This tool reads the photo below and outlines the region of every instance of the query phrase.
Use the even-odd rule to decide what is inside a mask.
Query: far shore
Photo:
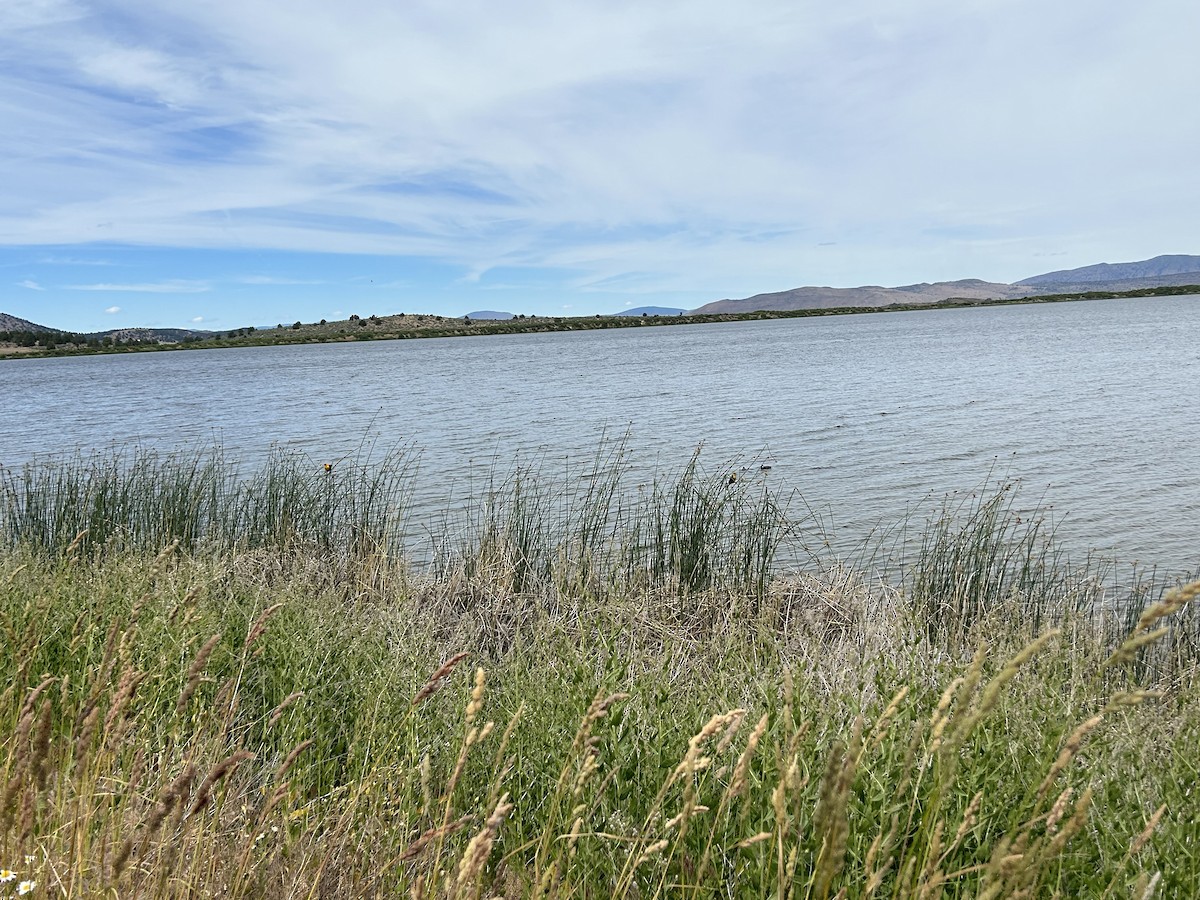
[[[177,341],[138,339],[73,343],[62,340],[67,335],[50,333],[50,345],[23,346],[0,342],[0,359],[57,357],[119,353],[407,339],[598,330],[602,329],[707,324],[861,314],[953,309],[1200,294],[1200,284],[1145,288],[1120,292],[1104,291],[1043,295],[1012,299],[949,299],[933,303],[789,310],[756,310],[741,313],[625,316],[621,315],[597,315],[592,317],[520,316],[505,320],[475,320],[422,314],[358,317],[340,321],[283,325],[268,329],[245,328]]]

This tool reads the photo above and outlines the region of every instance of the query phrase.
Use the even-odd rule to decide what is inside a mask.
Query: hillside
[[[612,314],[618,316],[677,316],[685,314],[687,311],[680,308],[673,308],[654,306],[642,306],[628,309]]]
[[[1138,262],[1115,264],[1104,263],[1071,270],[1063,270],[1030,277],[1012,284],[994,283],[972,279],[891,287],[869,286],[846,288],[807,286],[778,292],[758,294],[744,299],[726,299],[712,302],[693,310],[691,314],[729,314],[760,310],[779,311],[815,309],[881,307],[896,305],[931,304],[953,301],[1013,300],[1051,294],[1104,291],[1120,292],[1179,285],[1200,284],[1200,256],[1173,255]]]
[[[1018,282],[1018,285],[1053,286],[1057,289],[1063,285],[1075,285],[1120,282],[1143,282],[1148,280],[1184,278],[1184,280],[1166,282],[1176,284],[1193,283],[1200,274],[1200,256],[1186,255],[1161,255],[1151,259],[1137,262],[1112,264],[1102,263],[1070,270],[1061,270],[1030,277]]]
[[[46,333],[55,331],[56,330],[15,316],[4,313],[0,313],[0,331],[7,332],[23,332]]]
[[[128,327],[90,333],[81,333],[76,336],[89,340],[108,340],[125,342],[138,341],[152,341],[173,342],[193,338],[203,338],[215,336],[217,332],[175,328]],[[61,329],[37,323],[5,313],[0,313],[0,332],[29,332],[37,334],[76,334]]]
[[[932,304],[952,300],[1018,299],[1038,292],[1034,289],[981,281],[975,278],[949,282],[927,283],[894,287],[870,286],[843,288],[809,286],[779,292],[759,294],[740,300],[727,299],[713,302],[694,310],[692,314],[721,314],[745,312],[755,310],[781,311],[811,309],[884,307],[893,305]]]

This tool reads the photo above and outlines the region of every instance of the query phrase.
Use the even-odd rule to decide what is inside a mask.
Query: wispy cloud
[[[611,290],[726,289],[978,275],[1021,277],[1033,253],[1069,242],[1090,263],[1098,253],[1133,255],[1200,241],[1193,211],[1200,200],[1190,149],[1200,138],[1200,117],[1173,116],[1171,140],[1151,141],[1167,111],[1190,108],[1200,4],[1098,0],[1082,20],[1076,8],[1019,0],[867,0],[852,4],[796,4],[788,0],[630,4],[528,0],[453,8],[370,0],[282,5],[223,0],[166,8],[126,3],[115,17],[104,0],[7,0],[0,7],[6,62],[0,77],[5,122],[0,151],[16,173],[0,199],[0,243],[67,247],[103,241],[120,245],[408,256],[457,267],[482,288],[495,270],[538,269]],[[95,284],[74,289],[188,293],[206,288]],[[252,275],[243,285],[312,284],[308,279]]]
[[[106,314],[113,315],[117,314],[121,312],[121,307],[113,305],[107,308],[104,311]]]
[[[67,286],[68,290],[87,291],[139,293],[176,294],[187,294],[202,293],[211,290],[211,286],[208,282],[181,280],[169,280],[160,282],[142,283],[101,283]]]
[[[46,289],[33,279],[26,279],[17,283],[17,286],[36,291],[43,291]]]
[[[322,280],[304,279],[272,276],[252,275],[235,279],[239,284],[269,286],[275,285],[284,286],[318,285],[328,283]]]
[[[48,265],[79,266],[88,266],[105,267],[115,265],[110,260],[98,259],[53,256],[43,256],[38,259],[39,264]]]

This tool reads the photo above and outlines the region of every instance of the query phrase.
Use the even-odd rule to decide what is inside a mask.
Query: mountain
[[[216,332],[185,329],[165,328],[139,328],[135,327],[116,329],[86,335],[87,337],[101,339],[109,336],[115,340],[128,341],[134,340],[166,342],[177,342],[189,337],[212,337]]]
[[[0,331],[21,331],[43,333],[56,331],[57,330],[41,325],[4,313],[0,313]]]
[[[1067,284],[1090,284],[1164,278],[1188,275],[1194,278],[1200,277],[1200,256],[1184,255],[1161,255],[1145,261],[1113,264],[1102,263],[1069,270],[1062,270],[1030,277],[1016,283],[1022,285],[1045,286]],[[1173,285],[1187,282],[1171,281]]]
[[[86,338],[100,340],[106,338],[123,341],[137,340],[148,341],[175,342],[191,337],[209,337],[216,332],[174,328],[152,328],[132,327],[82,334]],[[5,313],[0,313],[0,331],[24,331],[38,333],[64,333],[59,329],[39,324]]]
[[[644,306],[623,310],[611,315],[620,316],[677,316],[685,314],[686,310],[678,308],[672,308],[653,306]]]
[[[515,317],[513,313],[501,311],[484,310],[468,313],[463,317],[473,320],[509,320]]]
[[[712,302],[692,311],[696,314],[716,314],[768,310],[778,311],[812,309],[875,307],[908,304],[930,304],[950,300],[1016,299],[1037,293],[1037,289],[970,279],[949,282],[925,283],[897,287],[865,286],[853,288],[802,287],[780,292],[761,294],[738,300],[728,299]]]
[[[760,310],[792,310],[891,306],[899,304],[930,304],[953,300],[1004,300],[1049,294],[1097,291],[1122,291],[1200,283],[1200,256],[1171,255],[1138,262],[1111,264],[1106,263],[1038,275],[1010,284],[994,283],[973,279],[892,287],[870,286],[840,288],[808,286],[736,300],[727,299],[711,302],[691,312],[697,314],[739,313]]]

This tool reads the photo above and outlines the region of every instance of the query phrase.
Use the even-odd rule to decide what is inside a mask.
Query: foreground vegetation
[[[299,344],[578,331],[720,323],[938,309],[1200,294],[1200,285],[1181,285],[1118,291],[1098,291],[1040,295],[1014,299],[950,299],[933,303],[894,304],[880,307],[840,307],[794,310],[758,310],[739,313],[718,313],[659,316],[598,315],[586,317],[520,315],[508,320],[475,320],[424,314],[352,316],[345,321],[281,324],[269,329],[241,328],[230,331],[160,339],[152,329],[128,329],[118,336],[69,334],[57,332],[0,332],[0,359],[17,356],[32,357]]]
[[[601,457],[580,490],[564,493],[525,473],[498,479],[420,568],[412,563],[403,515],[403,459],[311,472],[295,458],[277,455],[260,472],[232,473],[215,456],[95,458],[0,474],[0,736],[0,869],[12,871],[0,892],[77,897],[887,897],[1188,897],[1200,877],[1200,811],[1193,793],[1200,714],[1194,681],[1198,627],[1190,605],[1200,586],[1115,585],[1103,571],[1067,567],[1041,520],[1016,519],[1006,486],[928,523],[923,541],[890,584],[828,558],[796,558],[803,525],[764,486],[689,464],[632,500],[622,491],[619,460]]]

